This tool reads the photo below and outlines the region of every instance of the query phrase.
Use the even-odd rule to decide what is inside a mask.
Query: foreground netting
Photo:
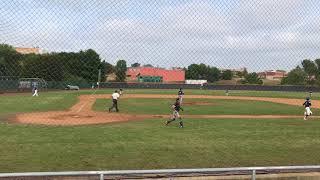
[[[214,168],[192,169],[170,169],[148,170],[133,170],[111,171],[96,171],[52,172],[41,172],[19,173],[4,173],[0,174],[0,177],[9,178],[26,178],[31,177],[33,178],[44,177],[48,178],[53,177],[69,177],[87,179],[91,179],[95,176],[99,175],[99,180],[104,180],[105,178],[112,179],[123,179],[137,178],[141,179],[146,178],[176,178],[183,177],[192,179],[203,178],[213,179],[216,178],[226,178],[230,177],[236,179],[236,178],[245,179],[250,179],[254,180],[257,178],[301,178],[316,178],[320,176],[319,172],[320,166],[279,166],[277,167],[248,167],[226,168]]]
[[[100,0],[54,1],[15,0],[0,2],[0,172],[30,172],[71,171],[77,175],[82,170],[145,169],[174,169],[180,172],[191,171],[187,168],[278,166],[319,164],[320,135],[318,130],[320,126],[320,59],[319,2],[294,0],[272,1],[257,0],[225,1],[196,0],[158,1],[125,0],[108,2]],[[246,169],[250,174],[259,168]],[[111,172],[99,171],[95,175]]]

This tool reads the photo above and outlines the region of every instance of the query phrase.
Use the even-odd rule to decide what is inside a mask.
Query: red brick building
[[[148,67],[132,67],[127,69],[127,79],[128,81],[145,82],[155,82],[174,83],[184,83],[185,81],[185,71],[181,69],[174,69],[170,70],[162,68]]]

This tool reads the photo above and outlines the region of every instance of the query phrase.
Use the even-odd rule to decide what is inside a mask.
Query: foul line
[[[88,103],[86,100],[85,103],[75,112],[78,113],[82,110],[84,106],[88,104]],[[96,88],[92,94],[90,94],[90,97],[94,97],[92,96],[95,95],[96,91],[97,93],[98,87],[97,90]],[[79,97],[80,99],[81,94]]]

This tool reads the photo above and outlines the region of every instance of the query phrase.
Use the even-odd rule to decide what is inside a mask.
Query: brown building
[[[278,70],[269,70],[267,71],[258,73],[258,74],[261,79],[274,80],[280,80],[285,77],[287,76],[287,75],[286,71]]]
[[[36,54],[41,54],[41,50],[38,48],[29,48],[19,47],[15,47],[15,49],[18,53],[23,54],[33,54],[31,53]]]

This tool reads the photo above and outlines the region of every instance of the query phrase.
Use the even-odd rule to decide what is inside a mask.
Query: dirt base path
[[[61,111],[39,112],[18,114],[13,118],[12,122],[28,124],[58,125],[76,125],[97,124],[117,122],[121,122],[137,120],[149,119],[154,118],[169,118],[169,115],[144,115],[124,114],[116,113],[102,112],[96,112],[91,109],[96,100],[100,98],[110,98],[110,95],[82,95],[78,97],[79,101],[67,111]],[[230,96],[219,96],[197,95],[185,95],[184,98],[191,99],[199,98],[200,99],[228,99],[245,100],[264,101],[292,105],[296,105],[301,106],[304,100],[300,99],[273,98],[261,97],[252,97]],[[302,118],[301,116],[287,115],[183,115],[184,118],[197,118],[201,119],[228,118],[250,119],[254,119],[261,118],[259,119],[282,118]],[[172,99],[176,98],[176,95],[167,95],[145,94],[126,94],[120,98],[167,98]],[[316,100],[312,100],[314,108],[320,108],[320,101]]]

